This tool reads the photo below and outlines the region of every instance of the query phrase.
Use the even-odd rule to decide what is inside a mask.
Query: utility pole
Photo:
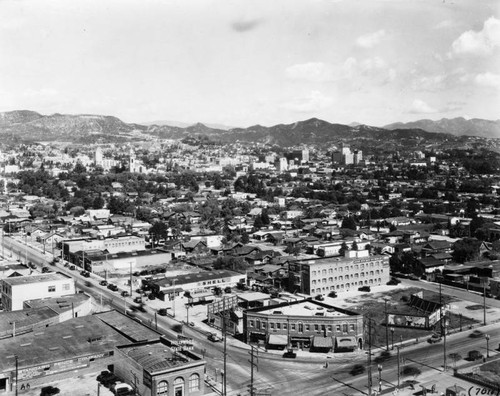
[[[397,385],[398,390],[400,386],[400,347],[398,346],[396,346],[397,350]]]
[[[385,314],[385,324],[386,342],[386,350],[389,351],[389,341],[388,330],[389,330],[388,326],[388,322],[387,303],[388,303],[387,299],[384,300]]]
[[[130,284],[130,296],[132,296],[132,263],[131,261],[130,266],[129,280]]]
[[[483,325],[486,325],[486,284],[483,280]]]
[[[442,284],[440,281],[439,286],[440,312],[441,334],[443,337],[443,367],[443,371],[446,371],[447,366],[446,345],[446,313],[443,314],[443,310],[442,291]]]
[[[15,355],[15,379],[16,383],[15,390],[15,396],[18,396],[18,357],[19,356]]]
[[[226,319],[227,321],[226,312],[226,306],[225,301],[226,299],[224,295],[223,300],[223,336],[224,340],[223,357],[223,372],[224,370],[223,377],[223,389],[222,396],[226,396],[227,394],[227,390],[226,386],[227,382],[226,380],[227,376],[227,338]]]
[[[254,381],[254,367],[256,367],[258,372],[258,367],[256,363],[254,363],[254,358],[258,355],[258,351],[252,344],[251,349],[251,351],[249,351],[250,357],[251,355],[251,360],[249,360],[249,362],[251,366],[251,378],[249,388],[250,386],[250,396],[254,396],[255,394]],[[258,357],[257,360],[258,362]]]
[[[371,325],[371,318],[368,317],[368,362],[367,366],[368,370],[368,395],[371,396],[372,394],[372,348],[371,350],[372,345],[372,341],[371,336],[372,332]]]

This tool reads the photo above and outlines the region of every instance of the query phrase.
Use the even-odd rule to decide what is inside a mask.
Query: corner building
[[[294,302],[288,302],[276,305],[249,309],[244,312],[244,333],[247,342],[255,342],[264,341],[267,348],[282,349],[286,347],[291,348],[306,349],[319,352],[328,352],[332,350],[336,352],[349,352],[363,348],[363,316],[359,313],[335,307],[325,303],[310,299]]]

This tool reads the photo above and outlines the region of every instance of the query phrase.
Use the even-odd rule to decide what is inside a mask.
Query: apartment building
[[[291,292],[299,292],[311,295],[327,294],[332,291],[346,291],[356,289],[362,286],[373,286],[386,284],[390,278],[389,257],[381,255],[371,255],[365,250],[360,251],[348,251],[345,257],[333,257],[329,258],[296,262],[290,264],[289,273],[289,283]]]

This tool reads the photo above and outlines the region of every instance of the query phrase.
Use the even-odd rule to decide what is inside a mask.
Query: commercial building
[[[128,317],[115,311],[110,311],[91,316],[75,318],[59,324],[36,330],[30,333],[6,339],[0,340],[0,348],[2,355],[0,362],[0,395],[14,395],[16,389],[22,391],[44,386],[48,383],[72,376],[76,377],[92,373],[98,373],[103,370],[112,370],[123,357],[116,352],[116,346],[142,343],[159,339],[160,334],[150,329]]]
[[[172,342],[164,337],[157,340],[120,346],[116,347],[116,362],[114,368],[117,375],[133,385],[140,395],[147,396],[165,395],[197,396],[205,394],[204,381],[205,362],[201,357],[190,351],[192,347],[192,341],[186,338],[181,339]]]
[[[346,291],[356,289],[362,286],[371,286],[384,285],[389,281],[390,277],[389,257],[380,255],[366,255],[366,251],[348,251],[349,257],[336,257],[290,263],[289,268],[289,287],[291,292],[299,292],[310,295],[327,294],[332,291]]]
[[[303,300],[294,302],[287,302],[276,305],[244,310],[243,317],[244,334],[247,342],[264,341],[268,348],[283,348],[288,347],[301,348],[308,348],[313,351],[352,351],[363,346],[364,341],[363,334],[363,316],[358,313],[335,307],[325,303],[314,300]]]
[[[246,284],[246,274],[225,270],[216,270],[212,271],[178,275],[178,276],[155,279],[148,281],[152,290],[160,299],[165,300],[167,295],[170,301],[174,295],[178,295],[184,292],[189,292],[194,294],[212,290],[216,287],[223,289],[226,287],[235,287],[239,283]]]
[[[6,311],[23,310],[25,301],[37,299],[51,298],[71,295],[75,293],[75,284],[74,279],[61,273],[48,273],[44,274],[27,276],[13,277],[0,280],[0,287],[2,303]]]

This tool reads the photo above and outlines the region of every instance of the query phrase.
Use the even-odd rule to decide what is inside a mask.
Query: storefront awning
[[[275,345],[287,345],[288,343],[288,338],[286,335],[282,335],[272,334],[270,336],[269,334],[268,344]]]
[[[349,337],[345,336],[343,337],[337,337],[336,340],[337,348],[356,348],[357,346],[357,342],[355,337]]]
[[[314,336],[313,341],[313,347],[320,348],[332,348],[333,346],[333,341],[332,337]]]

